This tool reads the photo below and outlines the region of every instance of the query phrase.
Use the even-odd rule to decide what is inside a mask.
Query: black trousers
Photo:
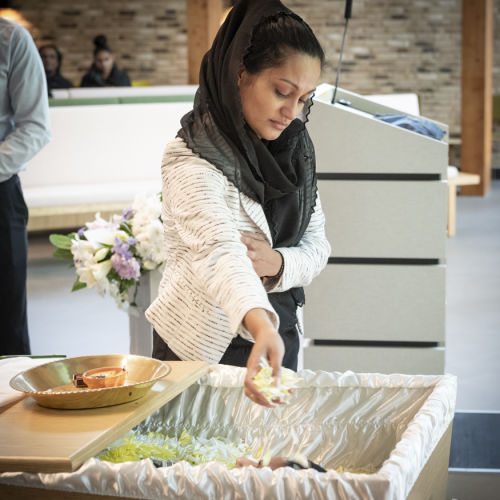
[[[254,344],[237,335],[232,341],[221,359],[219,363],[236,366],[245,367],[247,363],[251,350]],[[285,367],[296,371],[298,362],[298,354],[300,343],[297,327],[283,333],[280,332],[285,345],[285,353],[282,364]],[[153,357],[165,361],[180,361],[181,359],[172,351],[155,330],[153,330]]]
[[[0,183],[0,355],[19,354],[31,354],[28,332],[26,296],[27,258],[27,232],[28,210],[23,195],[19,178],[16,174],[6,181]]]

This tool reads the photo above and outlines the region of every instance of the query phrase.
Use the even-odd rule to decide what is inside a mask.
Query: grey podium
[[[331,104],[334,87],[323,83],[317,89],[308,128],[316,149],[318,185],[325,214],[327,235],[332,247],[332,253],[326,268],[306,290],[304,317],[305,334],[311,340],[304,352],[304,368],[338,371],[438,374],[444,372],[445,338],[445,261],[447,206],[448,127],[442,123],[434,122],[447,133],[441,141],[379,120],[374,114],[403,114],[398,110],[382,105],[354,93],[338,88],[335,104]],[[338,104],[340,99],[348,104]]]

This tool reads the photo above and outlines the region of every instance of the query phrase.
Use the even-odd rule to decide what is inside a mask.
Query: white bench
[[[141,104],[117,104],[50,107],[50,112],[52,140],[29,164],[20,175],[26,200],[30,213],[29,230],[41,230],[76,227],[93,218],[95,211],[102,211],[104,216],[127,207],[137,194],[150,194],[161,190],[161,157],[166,144],[175,137],[180,127],[180,118],[192,108],[192,102],[162,102]]]

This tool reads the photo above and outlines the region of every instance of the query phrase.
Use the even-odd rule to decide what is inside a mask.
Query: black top
[[[47,76],[47,84],[49,89],[59,89],[72,88],[73,86],[72,82],[63,77],[60,73],[59,74],[58,72],[51,76]]]
[[[98,70],[95,65],[92,65],[88,72],[83,76],[80,87],[94,87],[117,86],[129,86],[131,85],[129,77],[126,71],[120,70],[114,65],[108,78],[104,79],[102,75]]]

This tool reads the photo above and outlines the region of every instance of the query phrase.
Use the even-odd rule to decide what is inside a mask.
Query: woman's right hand
[[[247,371],[245,379],[245,394],[254,402],[263,406],[270,407],[274,407],[258,389],[253,380],[260,368],[260,364],[261,358],[267,359],[272,369],[272,374],[274,379],[274,383],[278,386],[280,379],[281,365],[283,358],[285,349],[283,341],[281,337],[269,318],[267,311],[263,309],[252,309],[245,315],[244,322],[246,328],[255,339],[255,343],[251,351],[247,364]]]

